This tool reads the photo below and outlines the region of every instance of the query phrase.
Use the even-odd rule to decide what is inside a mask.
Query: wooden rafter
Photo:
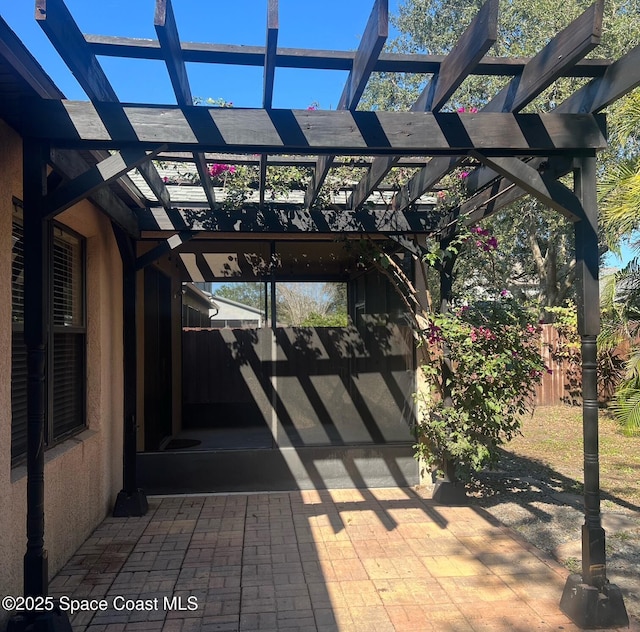
[[[139,237],[138,219],[130,208],[107,187],[102,187],[90,193],[88,197],[109,217],[114,224],[118,226],[130,237]],[[91,168],[88,164],[77,152],[55,149],[51,149],[49,160],[54,169],[60,173],[67,179],[71,180],[79,177]]]
[[[388,0],[376,0],[354,59],[353,64],[337,106],[337,110],[354,110],[357,106],[388,35]],[[305,207],[310,208],[314,203],[326,178],[333,161],[334,156],[327,155],[319,157],[305,196]]]
[[[139,213],[141,231],[205,231],[229,233],[290,233],[294,234],[313,233],[323,234],[338,233],[428,233],[433,231],[437,225],[437,220],[433,213],[428,211],[396,212],[388,210],[361,209],[357,211],[305,210],[293,213],[287,210],[271,209],[245,209],[238,211],[226,211],[220,210],[213,214],[205,210],[189,209],[172,209],[168,211],[161,209],[148,209]]]
[[[482,109],[482,113],[497,112],[520,111],[554,81],[598,44],[602,26],[603,0],[599,0],[549,42],[524,68],[521,75],[514,78]],[[434,158],[431,162],[407,183],[399,192],[395,205],[399,209],[406,208],[431,188],[460,162],[445,158]]]
[[[412,107],[410,111],[439,111],[497,39],[498,0],[488,0],[461,36],[457,44],[442,64],[438,73],[433,75]],[[369,170],[356,186],[347,203],[348,208],[358,208],[365,202],[391,169],[398,161],[399,157],[384,157],[375,159]]]
[[[89,47],[62,0],[36,0],[36,19],[52,43],[67,65],[72,71],[89,98],[96,101],[111,102],[118,102],[118,98],[94,54]],[[161,193],[163,186],[157,194],[158,199],[168,198],[168,193]],[[147,182],[154,192],[158,182]]]
[[[93,193],[104,185],[115,180],[135,167],[149,160],[163,148],[158,147],[154,153],[149,154],[145,151],[133,149],[124,150],[111,155],[97,164],[47,195],[44,201],[45,210],[43,215],[48,219],[52,218]]]
[[[183,42],[182,47],[185,62],[211,63],[260,67],[264,66],[265,47],[239,45]],[[277,48],[276,67],[287,68],[352,71],[356,51],[344,51],[294,48]],[[95,55],[125,58],[162,60],[159,42],[154,40],[98,35],[85,35],[86,40]],[[431,55],[412,53],[381,53],[374,67],[373,72],[434,74],[439,72],[441,65],[446,59],[446,55]],[[485,56],[470,74],[496,76],[515,76],[521,74],[530,58],[516,57],[512,58]],[[567,70],[564,76],[575,77],[594,77],[603,75],[610,63],[608,59],[583,59]]]
[[[300,153],[358,155],[430,154],[435,155],[465,155],[476,149],[488,155],[550,155],[566,152],[584,152],[605,148],[604,115],[582,114],[532,114],[486,113],[481,116],[469,114],[445,113],[279,110],[161,106],[127,106],[117,103],[92,104],[83,102],[51,100],[36,104],[23,103],[24,122],[33,137],[51,140],[51,144],[72,148],[122,148],[130,146],[152,150],[159,145],[166,145],[168,150],[188,150],[257,153]],[[127,125],[111,126],[113,120],[125,121]]]
[[[172,7],[171,0],[156,0],[154,20],[154,26],[164,55],[164,59],[178,105],[185,106],[193,106],[193,101],[186,66],[182,54],[180,41]],[[193,157],[201,183],[210,206],[215,205],[215,197],[205,157],[203,152],[194,152]]]
[[[278,0],[268,0],[267,13],[267,24],[266,43],[264,61],[263,92],[263,109],[270,110],[272,106],[275,77],[277,44],[279,27],[278,4]],[[263,205],[265,200],[267,165],[268,156],[265,154],[261,154],[259,162],[259,194],[260,204]]]
[[[118,102],[118,98],[96,57],[89,47],[67,8],[62,0],[36,0],[36,18],[41,27],[62,58],[70,69],[90,99],[100,102]],[[159,177],[147,182],[158,199],[162,201],[168,199],[168,193]],[[145,171],[140,170],[144,177],[153,167],[152,165]]]
[[[174,250],[191,239],[195,236],[195,232],[189,231],[181,231],[168,238],[149,251],[138,257],[135,262],[135,270],[141,270],[166,254]]]
[[[602,77],[596,78],[576,91],[558,106],[554,112],[563,113],[599,112],[610,104],[628,93],[640,84],[640,73],[636,72],[640,65],[640,45],[638,45],[613,63]],[[500,175],[485,165],[472,173],[468,180],[468,189],[472,192],[481,191]],[[532,161],[530,166],[537,168],[542,160],[537,159]],[[520,189],[521,195],[525,195],[525,191]]]
[[[556,210],[573,222],[584,218],[584,212],[578,199],[573,192],[564,185],[553,178],[549,178],[524,162],[510,157],[496,158],[488,158],[477,152],[472,152],[474,157],[548,206]]]

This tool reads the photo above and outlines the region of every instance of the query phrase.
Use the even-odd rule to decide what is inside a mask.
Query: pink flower
[[[232,174],[236,173],[236,167],[232,165],[215,163],[209,167],[209,173],[212,178],[214,178],[220,175],[225,172],[228,172]]]
[[[165,184],[169,182],[169,178],[166,176],[165,175],[162,179]]]
[[[437,192],[437,197],[441,200],[443,200],[446,196],[446,192],[442,190],[441,190]]]
[[[457,110],[458,113],[464,113],[466,110],[464,106],[460,107]]]
[[[469,172],[468,171],[464,171],[460,173],[459,172],[458,177],[461,179],[465,179],[469,176]]]
[[[478,108],[476,107],[471,107],[469,110],[470,113],[476,113],[478,112]]]

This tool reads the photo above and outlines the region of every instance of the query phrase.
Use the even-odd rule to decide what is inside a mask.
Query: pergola
[[[20,128],[24,134],[24,242],[26,289],[25,332],[29,361],[28,452],[28,549],[25,561],[25,590],[28,595],[47,594],[46,556],[43,550],[44,456],[43,439],[47,276],[44,272],[45,224],[81,199],[91,198],[112,220],[124,264],[125,322],[125,434],[124,485],[115,511],[120,515],[141,515],[147,504],[136,484],[136,349],[136,272],[171,251],[189,252],[189,246],[213,238],[303,238],[369,234],[394,238],[416,255],[421,253],[416,236],[427,234],[442,240],[450,238],[458,222],[472,225],[528,193],[574,223],[582,357],[585,485],[582,574],[570,577],[562,601],[563,608],[582,626],[624,624],[626,615],[619,590],[606,579],[605,534],[600,519],[596,369],[596,339],[599,329],[596,152],[606,146],[604,108],[640,84],[640,46],[615,61],[585,58],[599,43],[604,2],[599,0],[529,60],[485,56],[497,38],[498,0],[488,0],[447,56],[382,53],[388,30],[388,0],[376,0],[359,47],[353,52],[278,48],[278,0],[267,0],[267,38],[263,47],[181,43],[170,0],[157,0],[154,20],[157,41],[82,34],[62,0],[36,0],[36,19],[91,100],[82,102],[48,98],[19,103]],[[253,109],[194,106],[187,68],[187,62],[263,67],[263,108]],[[343,93],[335,111],[274,109],[272,103],[276,67],[349,70]],[[176,105],[121,104],[99,62],[98,55],[164,61],[175,93]],[[428,73],[430,78],[409,112],[361,111],[357,107],[372,72]],[[257,201],[243,208],[224,209],[207,170],[211,162],[259,166]],[[470,74],[509,76],[509,83],[477,113],[450,111],[446,106],[457,89]],[[296,203],[268,200],[267,166],[300,163],[313,169],[303,197]],[[479,166],[468,178],[468,200],[441,213],[422,201],[449,172],[471,157]],[[179,199],[159,174],[153,160],[190,162],[199,179],[200,200],[189,204]],[[352,157],[364,173],[343,196],[327,209],[315,203],[331,167]],[[521,113],[526,107],[559,77],[587,77],[587,83],[549,113]],[[393,193],[381,185],[388,172],[400,163],[420,167],[418,172]],[[146,184],[144,195],[126,174],[136,169]],[[135,245],[140,239],[154,242],[153,249],[139,257]],[[573,171],[576,180],[573,191],[559,180]],[[386,204],[376,205],[372,200],[385,198]]]

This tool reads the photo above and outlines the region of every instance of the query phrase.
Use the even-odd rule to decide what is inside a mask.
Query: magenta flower
[[[461,179],[465,179],[469,176],[469,172],[468,171],[464,171],[460,173],[459,173],[458,177]]]

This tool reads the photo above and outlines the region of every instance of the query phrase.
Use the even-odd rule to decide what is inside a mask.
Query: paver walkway
[[[407,489],[382,489],[150,498],[150,511],[144,518],[107,518],[51,582],[52,596],[96,600],[71,618],[75,632],[129,632],[147,630],[171,632],[229,630],[256,631],[276,630],[325,631],[487,631],[578,630],[557,608],[567,571],[518,539],[479,508],[438,506]],[[106,600],[107,611],[95,611],[97,600]]]

